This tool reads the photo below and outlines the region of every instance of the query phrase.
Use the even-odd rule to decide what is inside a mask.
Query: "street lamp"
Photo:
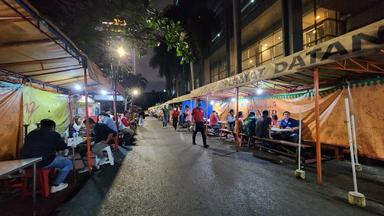
[[[134,89],[132,92],[133,96],[136,96],[140,94],[138,93],[140,93],[138,89]]]
[[[118,47],[116,51],[118,54],[120,58],[124,56],[125,54],[126,56],[126,53],[125,49],[121,46],[119,47]]]

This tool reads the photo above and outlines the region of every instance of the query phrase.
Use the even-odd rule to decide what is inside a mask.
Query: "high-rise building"
[[[384,1],[376,0],[340,0],[336,1],[332,0],[240,0],[241,46],[241,67],[243,71],[259,66],[268,62],[294,53],[344,34],[353,30],[369,24],[381,19],[384,17]],[[207,5],[214,11],[221,21],[220,26],[220,31],[211,39],[212,43],[207,49],[207,54],[204,59],[204,62],[202,82],[200,86],[217,81],[235,74],[235,70],[234,63],[235,59],[234,50],[232,8],[232,1],[207,1]]]

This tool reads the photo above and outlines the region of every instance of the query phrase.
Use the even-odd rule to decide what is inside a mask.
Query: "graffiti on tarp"
[[[30,122],[32,117],[35,112],[36,114],[36,112],[40,106],[38,105],[33,101],[32,102],[26,103],[24,105],[25,112],[23,112],[27,114],[27,122],[24,122],[29,124],[32,122]]]

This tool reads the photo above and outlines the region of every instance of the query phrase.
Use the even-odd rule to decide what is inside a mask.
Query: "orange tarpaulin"
[[[23,136],[22,131],[22,112],[21,107],[22,93],[21,86],[16,84],[11,84],[3,82],[0,82],[0,123],[0,160],[6,160],[15,159],[19,151],[20,145],[17,144],[21,142]]]
[[[357,142],[359,155],[377,159],[384,160],[384,125],[381,123],[384,122],[384,105],[382,99],[382,95],[384,95],[384,86],[379,85],[352,88],[351,93],[353,100],[352,109],[355,113]],[[245,116],[251,111],[255,111],[260,114],[263,110],[268,110],[272,113],[276,113],[280,120],[284,111],[290,111],[293,118],[298,119],[300,110],[302,112],[303,130],[303,139],[314,141],[315,137],[314,97],[305,94],[296,98],[287,99],[273,98],[252,98],[240,100],[239,106],[239,110],[244,112]],[[348,96],[348,89],[339,89],[320,98],[320,135],[322,143],[348,147],[348,137],[346,121],[346,116],[344,108],[344,98]],[[222,119],[225,119],[229,109],[235,109],[236,102],[223,102],[215,104],[213,109],[217,111]]]

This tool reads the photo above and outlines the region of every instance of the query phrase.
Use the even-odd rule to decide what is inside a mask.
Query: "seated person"
[[[234,132],[235,120],[236,120],[234,116],[234,111],[232,108],[229,112],[228,116],[227,117],[228,129],[233,132]]]
[[[40,121],[40,128],[34,130],[29,133],[25,138],[25,143],[22,149],[21,154],[21,158],[33,158],[42,157],[42,161],[38,162],[37,165],[38,168],[55,168],[59,169],[58,175],[54,181],[51,189],[51,193],[55,193],[64,189],[67,188],[68,184],[63,182],[73,167],[72,161],[69,159],[62,156],[56,156],[57,151],[66,149],[67,147],[66,143],[64,142],[59,133],[55,131],[56,123],[52,120],[48,119],[44,119]]]
[[[81,116],[75,116],[72,124],[70,124],[69,129],[69,137],[73,137],[74,132],[75,133],[79,133],[81,130],[83,126],[83,123],[80,117]]]
[[[278,120],[278,116],[275,114],[272,115],[272,119],[271,126],[274,128],[279,128],[280,126]]]
[[[256,119],[255,112],[250,112],[248,116],[244,122],[244,132],[246,136],[250,138],[251,137],[255,135],[256,127]]]
[[[268,110],[264,110],[263,112],[262,110],[262,115],[261,117],[257,119],[256,126],[256,130],[255,134],[257,137],[264,138],[269,138],[269,128],[270,130],[272,120],[269,116],[269,114]]]
[[[117,128],[116,124],[110,116],[106,113],[101,113],[99,116],[99,118],[101,122],[102,123],[106,125],[112,130],[115,132],[117,132]]]
[[[213,128],[218,129],[219,127],[219,123],[218,125],[219,120],[218,115],[217,116],[216,111],[213,110],[210,116],[210,126]]]
[[[89,122],[90,128],[92,132],[92,140],[95,144],[94,143],[91,147],[91,151],[99,157],[104,158],[103,152],[102,151],[112,140],[115,133],[115,131],[111,130],[108,126],[102,123],[95,123],[93,119],[89,117]],[[87,160],[83,159],[87,157],[87,144],[85,143],[86,144],[81,144],[76,147],[76,149],[79,153],[84,163],[85,167],[83,170],[79,171],[81,173],[88,171],[87,164]]]
[[[283,114],[283,118],[280,122],[280,128],[286,129],[290,129],[290,131],[284,132],[281,135],[281,139],[289,141],[298,142],[298,138],[299,122],[296,120],[292,118],[290,118],[290,112],[286,111]]]

